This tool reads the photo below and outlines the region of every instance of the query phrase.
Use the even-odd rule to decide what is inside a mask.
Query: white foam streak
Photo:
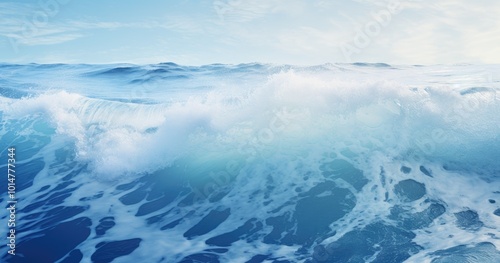
[[[468,161],[456,154],[464,149],[474,154],[466,157],[472,159],[484,148],[480,145],[498,144],[499,107],[496,90],[462,95],[456,87],[443,85],[419,87],[398,82],[368,77],[364,74],[345,74],[320,71],[300,71],[291,70],[271,75],[268,80],[250,90],[226,93],[222,90],[206,91],[202,94],[190,95],[183,101],[165,104],[146,105],[94,99],[63,91],[53,91],[34,97],[2,103],[5,113],[16,116],[44,113],[55,127],[58,134],[75,138],[78,157],[88,160],[97,172],[114,177],[124,173],[142,173],[164,167],[188,150],[195,151],[203,142],[216,147],[214,141],[224,148],[230,142],[238,144],[229,147],[239,147],[246,144],[269,126],[270,121],[280,112],[294,112],[287,129],[280,132],[273,144],[285,141],[329,140],[331,135],[340,141],[360,139],[352,134],[366,134],[366,138],[375,142],[378,149],[396,154],[405,154],[405,151],[414,150],[429,158],[441,158],[458,162]],[[482,162],[479,157],[473,162]]]

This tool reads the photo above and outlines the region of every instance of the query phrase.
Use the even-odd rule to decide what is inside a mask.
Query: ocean
[[[258,64],[184,66],[169,62],[149,65],[118,64],[102,65],[74,64],[0,64],[1,181],[0,192],[4,208],[0,212],[1,235],[5,237],[0,249],[2,262],[117,262],[350,262],[414,262],[421,263],[500,262],[500,65],[391,65],[380,63],[329,64],[313,66]]]

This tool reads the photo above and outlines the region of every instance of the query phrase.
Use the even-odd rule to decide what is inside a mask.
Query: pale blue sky
[[[0,0],[0,62],[17,63],[112,63],[125,62],[141,64],[171,61],[179,64],[194,65],[217,63],[267,62],[305,65],[342,62],[381,62],[397,64],[500,63],[500,1],[492,0],[469,1],[465,0],[340,0],[336,1],[320,0],[162,0],[135,1],[129,0],[26,0],[8,1]]]

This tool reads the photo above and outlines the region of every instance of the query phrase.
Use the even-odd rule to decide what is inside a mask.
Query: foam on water
[[[54,68],[4,65],[0,101],[3,149],[13,144],[18,147],[20,167],[41,161],[42,167],[33,170],[32,186],[27,186],[17,193],[25,209],[19,210],[20,224],[25,226],[18,240],[32,240],[47,228],[83,216],[91,219],[94,229],[104,217],[112,217],[113,226],[100,235],[94,231],[77,246],[86,263],[103,242],[140,238],[140,246],[127,256],[118,257],[112,262],[130,262],[147,258],[152,262],[189,262],[197,258],[203,262],[245,262],[251,259],[321,262],[359,258],[367,262],[382,262],[390,249],[401,248],[401,253],[389,256],[412,262],[444,262],[448,248],[459,255],[463,245],[484,247],[481,242],[495,246],[496,250],[485,249],[493,261],[499,258],[500,217],[494,214],[500,202],[500,165],[497,161],[500,151],[499,66],[465,66],[400,67],[368,65],[325,65],[307,68],[261,65],[183,67],[172,63],[146,66],[122,66],[60,65]],[[359,244],[360,250],[366,245],[366,254],[350,254],[341,249],[356,236],[363,236],[374,228],[397,241],[380,240],[377,244]],[[58,213],[49,221],[53,207],[83,207],[81,212]],[[53,85],[50,80],[62,72],[70,77]],[[28,78],[34,75],[44,77],[31,83]],[[11,87],[23,91],[14,94]],[[49,198],[40,204],[42,195]],[[41,221],[47,225],[35,227]]]

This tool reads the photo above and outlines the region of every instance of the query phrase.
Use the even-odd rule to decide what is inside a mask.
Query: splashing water
[[[11,262],[351,262],[500,262],[500,142],[499,65],[413,66],[392,66],[384,64],[328,64],[311,67],[260,64],[185,66],[170,63],[155,65],[22,65],[0,64],[0,104],[2,169],[7,170],[7,148],[16,147],[17,242],[15,256],[9,255],[7,245],[1,249],[3,260]],[[0,211],[2,221],[8,222],[9,210]],[[7,201],[7,187],[1,187],[2,201]],[[8,228],[1,227],[2,235],[8,236]]]

